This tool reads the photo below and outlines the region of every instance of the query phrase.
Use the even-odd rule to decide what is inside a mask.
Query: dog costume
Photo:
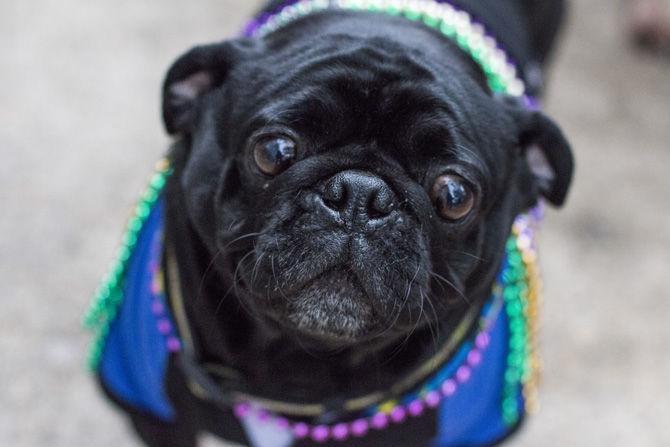
[[[105,389],[115,401],[169,423],[176,416],[164,386],[169,356],[180,358],[193,391],[199,398],[208,399],[231,410],[245,437],[231,440],[253,446],[299,446],[317,443],[356,445],[384,445],[379,434],[390,433],[401,445],[468,446],[491,445],[504,439],[516,429],[526,413],[534,408],[538,367],[535,350],[537,304],[540,285],[537,273],[534,237],[539,208],[517,218],[506,246],[506,255],[488,301],[479,313],[468,315],[445,345],[431,358],[385,393],[342,400],[335,405],[314,406],[270,401],[253,396],[253,392],[221,393],[210,371],[195,362],[188,324],[184,317],[179,288],[164,282],[163,270],[171,267],[163,239],[164,204],[162,190],[170,171],[169,161],[161,162],[127,227],[118,259],[98,291],[84,322],[95,334],[89,361]],[[248,25],[244,32],[247,37],[261,37],[302,17],[328,9],[359,10],[395,15],[422,22],[453,40],[482,67],[492,91],[519,97],[531,107],[535,104],[527,94],[524,76],[483,25],[466,12],[450,4],[426,0],[302,0],[281,5],[271,12],[263,13]]]

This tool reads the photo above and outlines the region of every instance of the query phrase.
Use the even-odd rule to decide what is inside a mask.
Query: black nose
[[[331,211],[338,213],[340,217],[346,221],[366,223],[375,220],[385,220],[396,207],[396,196],[388,184],[380,178],[374,175],[359,171],[350,170],[341,172],[333,176],[326,182],[321,195],[323,205]]]

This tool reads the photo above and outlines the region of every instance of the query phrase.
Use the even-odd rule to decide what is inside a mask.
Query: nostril
[[[345,207],[347,199],[347,192],[345,186],[339,177],[334,177],[326,184],[321,196],[325,205],[333,210],[340,211]]]
[[[329,179],[322,185],[318,193],[320,205],[328,210],[332,216],[344,222],[359,224],[371,221],[380,222],[390,215],[397,207],[397,197],[389,185],[379,177],[365,172],[351,170],[338,173]]]
[[[390,214],[395,208],[395,197],[391,190],[387,187],[382,186],[372,195],[371,200],[368,205],[368,214],[370,219],[380,219]]]

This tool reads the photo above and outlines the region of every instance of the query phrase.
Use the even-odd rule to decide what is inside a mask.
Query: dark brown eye
[[[473,209],[475,201],[475,195],[471,188],[465,180],[458,175],[446,174],[437,178],[431,191],[431,198],[438,213],[444,218],[448,220],[455,221],[463,218]]]
[[[292,139],[282,136],[270,136],[259,139],[254,145],[253,150],[254,160],[259,169],[265,174],[273,176],[277,175],[289,167],[293,162],[296,156],[296,144]]]

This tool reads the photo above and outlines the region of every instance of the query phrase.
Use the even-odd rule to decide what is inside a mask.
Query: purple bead
[[[286,429],[290,427],[290,423],[289,422],[286,418],[280,417],[279,417],[275,419],[275,423],[279,428]]]
[[[314,441],[319,442],[324,442],[328,439],[330,434],[329,431],[328,427],[324,425],[320,425],[313,428],[311,432],[311,437]]]
[[[525,249],[529,249],[531,247],[532,243],[532,238],[526,231],[518,236],[517,241],[518,246]]]
[[[159,332],[164,335],[165,335],[169,334],[172,328],[172,326],[169,320],[163,318],[159,320],[157,324]]]
[[[349,429],[348,425],[344,423],[342,423],[335,425],[332,429],[332,435],[334,439],[338,440],[342,440],[346,439],[349,435]]]
[[[419,400],[413,400],[408,406],[408,412],[411,416],[416,417],[420,416],[423,413],[424,409],[424,403]]]
[[[376,429],[381,430],[387,427],[388,425],[388,418],[386,414],[382,413],[377,413],[372,417],[371,422],[371,426]]]
[[[249,414],[251,409],[249,404],[247,403],[239,403],[234,406],[234,412],[235,416],[239,419],[246,418]]]
[[[457,388],[456,382],[452,379],[449,379],[442,384],[441,389],[443,395],[447,397],[452,396],[455,392]]]
[[[540,102],[535,98],[528,95],[524,95],[523,98],[526,107],[532,110],[538,110],[540,107]]]
[[[257,412],[257,417],[259,421],[263,422],[267,422],[270,418],[270,414],[267,410],[263,409],[259,409]]]
[[[160,283],[157,282],[157,281],[153,281],[150,287],[152,295],[158,295],[161,293],[162,289]]]
[[[430,391],[432,392],[427,393],[424,399],[428,407],[433,408],[437,407],[441,401],[441,397],[439,392],[435,391]]]
[[[163,314],[164,310],[164,306],[160,301],[156,300],[154,300],[151,308],[154,315],[159,315]]]
[[[351,427],[351,433],[355,436],[359,437],[363,436],[367,433],[369,428],[369,422],[365,419],[359,419],[352,422]]]
[[[403,422],[406,418],[407,413],[404,407],[400,405],[399,405],[395,407],[394,407],[390,414],[391,420],[395,423],[399,423]]]
[[[392,411],[391,409],[391,420],[397,424],[398,424],[404,421],[407,416],[407,410],[401,405],[396,406]]]
[[[299,439],[304,439],[309,433],[309,427],[306,423],[299,422],[294,425],[292,430],[294,435]]]
[[[474,367],[475,366],[479,365],[481,362],[482,356],[480,351],[475,349],[469,352],[467,359],[468,364]]]
[[[254,36],[260,26],[259,23],[255,22],[250,22],[246,27],[243,32],[244,37],[250,37]]]
[[[176,352],[180,351],[181,347],[181,342],[176,337],[172,336],[167,339],[167,347],[169,352]]]
[[[471,371],[470,367],[469,367],[465,365],[459,367],[456,374],[456,377],[459,383],[464,383],[468,381],[471,376]]]
[[[478,334],[475,341],[476,346],[480,349],[484,349],[488,346],[490,339],[489,334],[485,332],[481,332],[483,333]]]

